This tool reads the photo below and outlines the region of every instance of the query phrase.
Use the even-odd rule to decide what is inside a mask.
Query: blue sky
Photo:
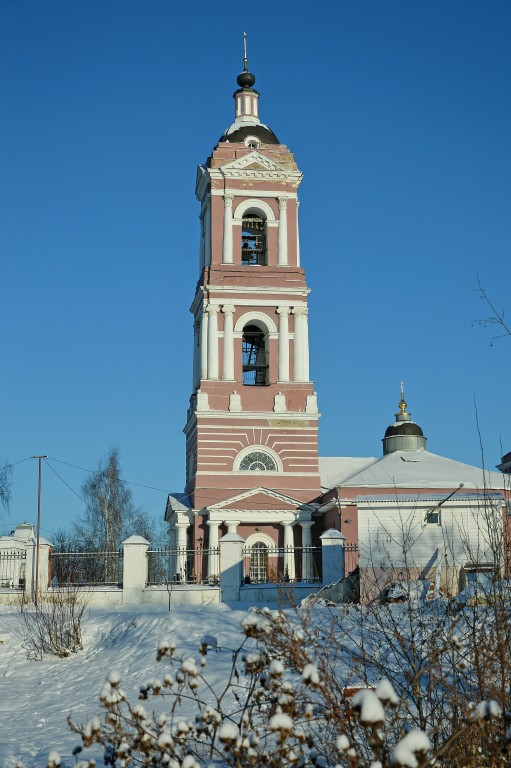
[[[478,276],[499,309],[509,308],[510,207],[511,203],[510,2],[495,0],[355,0],[327,3],[283,2],[269,6],[149,1],[0,0],[0,154],[2,374],[0,408],[0,458],[15,462],[39,452],[88,470],[112,446],[119,446],[125,478],[133,482],[135,501],[157,517],[163,513],[166,490],[182,490],[184,475],[184,424],[191,383],[192,320],[188,311],[198,274],[198,205],[194,198],[195,173],[233,117],[233,93],[242,63],[242,32],[247,30],[250,68],[256,76],[262,118],[292,150],[304,175],[300,211],[302,260],[310,287],[311,372],[319,395],[321,455],[379,456],[384,429],[393,419],[402,379],[413,418],[422,425],[431,451],[469,463],[482,462],[473,402],[476,398],[486,464],[492,467],[511,446],[509,413],[510,339],[490,345],[491,330],[472,324],[487,313],[476,292]],[[47,535],[80,514],[81,501],[47,466],[43,476],[43,529]],[[10,529],[21,519],[36,520],[37,462],[27,460],[15,466],[12,507],[0,530]],[[52,460],[52,466],[78,495],[85,472]]]

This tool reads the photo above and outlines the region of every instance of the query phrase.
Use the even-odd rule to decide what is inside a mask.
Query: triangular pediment
[[[254,169],[272,171],[282,170],[282,166],[258,151],[254,151],[232,161],[222,164],[222,171],[231,170],[247,170]]]
[[[260,486],[236,495],[208,507],[211,510],[224,510],[228,509],[247,510],[272,510],[295,511],[299,508],[307,508],[307,505],[298,500],[281,493]]]

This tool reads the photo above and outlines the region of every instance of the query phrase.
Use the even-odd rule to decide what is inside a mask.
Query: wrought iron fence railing
[[[322,552],[321,547],[296,547],[272,548],[265,545],[257,545],[243,548],[243,567],[244,583],[249,584],[292,582],[316,582],[321,581],[322,565]]]
[[[191,584],[218,585],[220,576],[220,567],[219,548],[204,548],[199,546],[194,548],[165,548],[148,550],[147,554],[148,562],[148,585],[181,584]]]
[[[346,576],[353,572],[357,568],[359,564],[359,550],[357,544],[344,544],[344,572]]]
[[[25,589],[26,579],[26,550],[8,550],[6,551],[0,551],[0,588],[5,589]]]
[[[105,552],[96,551],[88,552],[73,551],[75,552],[54,552],[50,553],[49,574],[49,584],[54,587],[67,585],[80,586],[113,586],[122,587],[123,575],[123,551]]]

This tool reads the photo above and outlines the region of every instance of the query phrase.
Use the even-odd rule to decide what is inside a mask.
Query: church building
[[[465,499],[465,510],[476,504],[466,489],[476,494],[485,486],[482,470],[429,454],[421,428],[410,419],[402,391],[399,414],[384,436],[384,458],[318,458],[318,402],[309,370],[308,287],[300,256],[298,192],[302,177],[292,153],[259,118],[259,95],[245,58],[234,96],[235,117],[197,173],[196,196],[200,206],[200,244],[196,288],[190,310],[194,317],[192,391],[184,430],[186,438],[186,485],[183,493],[169,495],[165,518],[169,525],[171,545],[178,550],[195,549],[199,541],[205,553],[201,571],[212,581],[218,574],[218,542],[225,533],[239,533],[253,553],[260,549],[261,559],[254,558],[250,570],[253,579],[264,578],[264,552],[280,547],[283,552],[282,574],[286,580],[311,580],[316,573],[311,549],[327,529],[337,529],[362,552],[379,520],[392,527],[388,511],[396,508],[396,493],[427,531],[419,560],[425,563],[433,557],[442,537],[431,535],[433,519],[438,529],[441,516],[428,512],[442,502],[442,515]],[[185,559],[172,565],[179,578],[187,579]]]

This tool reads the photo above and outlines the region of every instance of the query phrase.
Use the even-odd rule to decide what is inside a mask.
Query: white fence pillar
[[[344,577],[344,548],[346,537],[340,532],[334,529],[330,529],[320,536],[322,547],[322,583],[325,585],[335,583]]]
[[[29,599],[34,600],[35,596],[36,574],[36,564],[38,559],[38,587],[39,595],[47,593],[49,582],[49,556],[51,544],[45,540],[40,540],[39,549],[39,556],[37,559],[36,540],[29,539],[26,545],[25,576],[25,594]]]
[[[238,533],[228,533],[220,539],[220,585],[221,601],[238,601],[240,596],[240,587],[242,583],[243,575],[243,546],[245,541]]]
[[[123,542],[123,604],[142,604],[142,592],[146,586],[148,577],[148,572],[147,551],[150,543],[144,538],[140,536],[131,536]]]

